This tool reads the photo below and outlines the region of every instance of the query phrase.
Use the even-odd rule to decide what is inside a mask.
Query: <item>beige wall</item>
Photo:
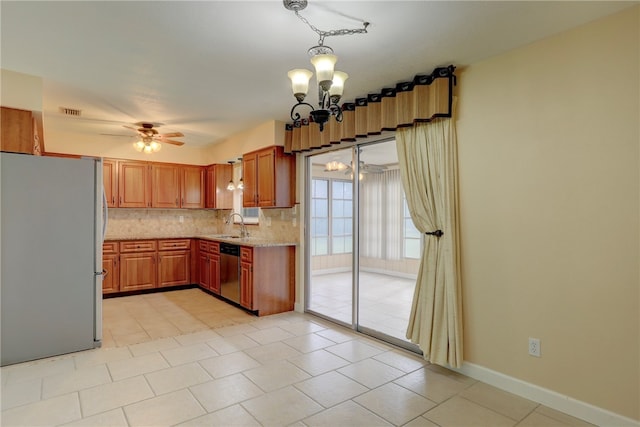
[[[640,421],[639,220],[640,17],[640,7],[636,8],[471,66],[459,73],[459,118],[458,123],[465,346],[465,360],[622,415]],[[527,355],[528,336],[541,339],[542,358]]]
[[[211,146],[207,153],[207,157],[210,164],[215,163],[224,163],[242,156],[242,154],[256,150],[264,147],[284,144],[284,122],[276,121],[269,121],[243,132],[234,135],[222,142]]]
[[[196,147],[188,145],[188,137],[185,145],[180,147],[164,144],[159,152],[150,155],[138,152],[133,149],[131,142],[115,140],[113,138],[90,134],[81,135],[72,133],[68,133],[61,129],[48,128],[46,134],[46,150],[51,152],[88,155],[102,157],[162,162],[171,162],[184,164],[205,165],[217,163],[222,163],[239,158],[244,153],[270,146],[284,144],[284,122],[271,120],[246,131],[236,134],[221,142],[207,147]]]
[[[42,111],[42,78],[20,73],[4,69],[0,69],[0,105],[13,108],[35,111]]]

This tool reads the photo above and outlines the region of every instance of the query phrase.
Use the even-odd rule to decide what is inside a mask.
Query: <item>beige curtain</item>
[[[423,233],[443,232],[441,236],[425,233],[423,254],[416,284],[410,318],[406,337],[422,349],[425,359],[436,364],[460,367],[463,359],[463,330],[458,236],[457,145],[454,119],[437,119],[429,123],[420,123],[411,128],[399,129],[396,136],[401,175],[410,213],[415,226]]]

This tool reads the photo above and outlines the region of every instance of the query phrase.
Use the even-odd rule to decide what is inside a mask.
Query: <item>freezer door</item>
[[[96,160],[59,158],[3,153],[0,155],[1,167],[1,227],[2,232],[1,247],[1,364],[4,365],[87,349],[94,347],[96,320],[96,228],[102,224],[96,224]]]

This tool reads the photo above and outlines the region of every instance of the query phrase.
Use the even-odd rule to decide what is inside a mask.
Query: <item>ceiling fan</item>
[[[159,151],[161,147],[161,143],[165,143],[180,146],[184,145],[184,142],[173,140],[169,138],[179,138],[185,136],[180,132],[172,132],[162,134],[158,132],[157,128],[163,125],[162,123],[144,122],[138,122],[133,124],[135,127],[128,125],[123,125],[123,127],[136,131],[140,138],[139,140],[134,143],[134,147],[141,152],[150,153]]]

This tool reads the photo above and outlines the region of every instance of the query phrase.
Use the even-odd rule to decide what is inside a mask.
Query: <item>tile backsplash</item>
[[[228,225],[224,224],[224,218],[229,214],[230,210],[180,209],[137,209],[121,208],[108,210],[108,216],[109,220],[106,233],[106,239],[115,240],[146,238],[191,237],[214,234],[239,234],[239,224]],[[299,232],[299,219],[296,214],[297,209],[260,209],[259,225],[248,225],[247,229],[252,237],[282,242],[298,242]]]

